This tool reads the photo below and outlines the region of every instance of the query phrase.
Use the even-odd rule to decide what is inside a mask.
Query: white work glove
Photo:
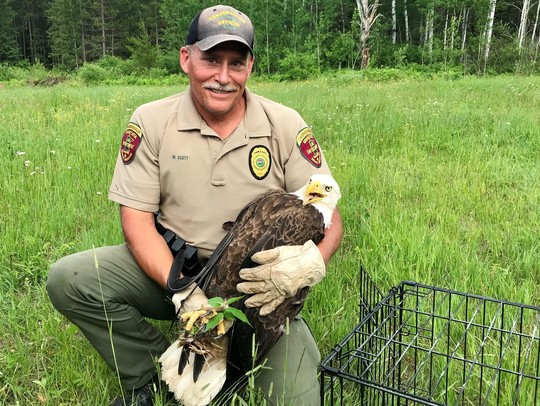
[[[325,274],[325,265],[322,255],[314,242],[310,240],[302,246],[283,246],[268,250],[259,252],[253,255],[251,259],[260,266],[240,270],[240,277],[248,282],[238,283],[237,288],[240,292],[253,295],[245,301],[247,307],[261,307],[259,314],[264,316],[275,310],[286,298],[294,296],[302,288],[312,286],[321,281]]]
[[[175,306],[176,311],[177,315],[201,309],[201,307],[208,303],[208,299],[202,290],[195,284],[189,286],[183,290],[176,293],[172,296],[171,300]]]

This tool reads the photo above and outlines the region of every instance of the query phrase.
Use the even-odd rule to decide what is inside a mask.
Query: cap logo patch
[[[299,132],[297,136],[296,141],[298,147],[303,157],[307,159],[311,164],[317,168],[321,168],[322,162],[320,148],[310,128],[306,127]]]
[[[135,154],[142,140],[142,136],[143,136],[141,128],[136,124],[130,122],[127,127],[122,139],[121,150],[120,150],[123,163],[126,165],[130,164],[135,158]]]
[[[250,150],[249,157],[249,164],[250,170],[252,174],[257,180],[261,180],[265,178],[268,174],[271,166],[271,157],[269,149],[265,146],[259,145],[254,147]]]
[[[247,24],[247,20],[238,14],[231,10],[224,10],[226,11],[221,11],[212,15],[207,19],[211,22],[215,20],[218,26],[225,26],[232,29],[240,28],[240,23]]]

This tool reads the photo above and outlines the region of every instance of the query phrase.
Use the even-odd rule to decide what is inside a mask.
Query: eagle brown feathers
[[[239,275],[240,269],[258,266],[251,261],[252,254],[284,245],[301,245],[311,239],[316,245],[324,236],[324,216],[312,205],[306,205],[295,195],[276,190],[267,193],[252,202],[241,211],[222,243],[227,245],[221,257],[216,263],[213,272],[204,289],[207,297],[219,296],[226,299],[241,295],[236,287],[242,280]],[[253,363],[260,362],[283,333],[287,318],[292,319],[298,315],[304,304],[309,288],[302,288],[295,296],[288,298],[271,313],[264,316],[259,315],[258,308],[248,308],[244,306],[244,299],[233,305],[244,311],[251,325],[237,322],[230,333],[231,337],[229,349],[229,369],[234,368],[241,375],[253,367]],[[256,360],[251,360],[252,333],[255,337],[257,356]]]

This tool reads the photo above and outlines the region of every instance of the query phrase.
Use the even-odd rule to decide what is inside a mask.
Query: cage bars
[[[361,270],[360,319],[356,327],[334,348],[321,364],[321,400],[336,404],[387,405],[411,405],[415,404],[446,405],[470,404],[483,405],[522,405],[537,404],[540,378],[540,308],[406,281],[391,289],[387,295],[383,295],[366,271]]]

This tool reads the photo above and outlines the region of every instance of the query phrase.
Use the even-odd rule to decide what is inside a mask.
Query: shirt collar
[[[245,87],[246,105],[246,112],[243,121],[240,126],[243,124],[246,134],[249,138],[268,137],[271,135],[271,129],[265,112],[261,105],[251,92]],[[191,95],[190,87],[188,87],[184,94],[179,106],[177,122],[177,130],[182,131],[197,130],[206,133],[209,128],[197,111]]]

